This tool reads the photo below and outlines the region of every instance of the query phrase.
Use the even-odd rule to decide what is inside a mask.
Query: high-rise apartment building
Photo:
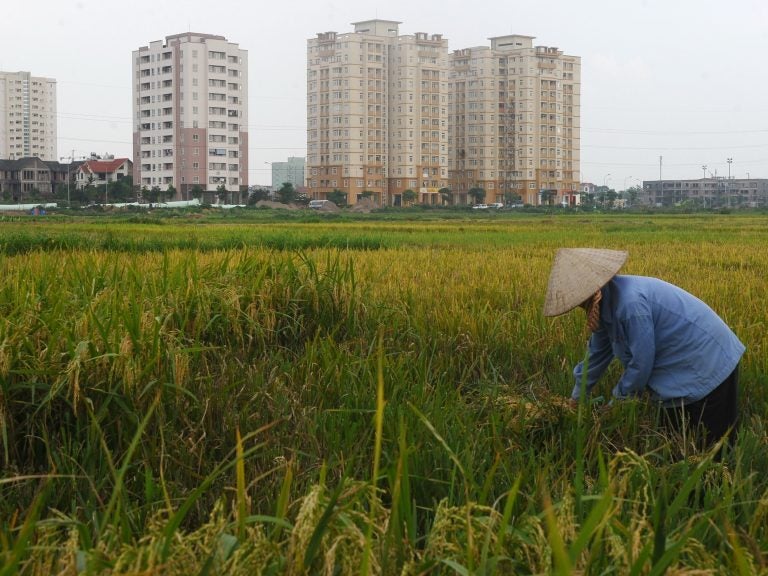
[[[222,36],[194,33],[181,33],[153,42],[133,52],[133,117],[134,183],[149,188],[156,186],[165,191],[172,184],[179,198],[188,198],[193,189],[215,191],[223,186],[229,191],[237,191],[248,184],[248,69],[247,52]]]
[[[399,35],[399,21],[371,20],[353,24],[354,33],[325,32],[307,41],[307,153],[306,178],[309,194],[316,199],[325,199],[328,193],[339,190],[347,194],[348,203],[353,204],[366,195],[371,195],[376,203],[382,205],[402,204],[405,190],[412,190],[421,203],[436,203],[440,201],[439,190],[448,185],[448,120],[447,97],[448,46],[440,34]]]
[[[519,196],[524,203],[537,204],[553,202],[565,192],[577,190],[580,166],[580,57],[566,55],[556,47],[533,46],[533,37],[518,35],[491,38],[491,46],[455,50],[450,58],[449,104],[450,188],[459,202],[472,202],[469,191],[478,187],[485,191],[485,199],[490,202],[504,202]]]
[[[57,161],[57,131],[56,80],[50,78],[34,77],[28,72],[0,72],[0,158],[13,160],[33,156],[48,161]]]

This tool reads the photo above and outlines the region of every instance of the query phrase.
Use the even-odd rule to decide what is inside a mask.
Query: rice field
[[[10,574],[587,574],[768,574],[768,348],[768,215],[557,215],[535,214],[456,218],[309,220],[174,218],[11,219],[0,222],[0,574]],[[582,358],[588,335],[580,312],[549,320],[540,314],[554,250],[564,246],[591,246],[629,250],[625,273],[657,276],[677,284],[705,300],[728,322],[747,347],[741,370],[741,428],[733,449],[720,463],[685,439],[664,436],[656,425],[656,407],[641,401],[573,409],[568,403],[572,366]],[[615,366],[599,387],[606,397],[620,372]]]

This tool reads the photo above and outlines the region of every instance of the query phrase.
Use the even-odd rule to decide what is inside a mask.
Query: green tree
[[[270,195],[270,190],[267,188],[259,186],[251,186],[248,190],[249,195],[247,201],[248,205],[254,205],[260,201],[268,200]]]
[[[443,203],[449,205],[453,203],[452,193],[450,189],[446,187],[442,187],[438,191]]]
[[[150,203],[156,203],[159,201],[161,194],[161,190],[159,186],[155,185],[150,188],[147,194],[147,197]]]
[[[338,206],[345,206],[347,202],[347,194],[339,189],[335,189],[331,192],[327,193],[326,199],[332,202]]]
[[[177,191],[173,184],[169,184],[164,194],[167,200],[174,200],[176,197]]]
[[[417,198],[417,193],[411,189],[406,189],[402,194],[402,200],[405,205],[412,205]]]
[[[133,192],[133,180],[131,176],[125,176],[127,177],[120,178],[110,183],[109,190],[109,197],[111,201],[126,202],[130,200],[134,197]]]
[[[631,187],[624,191],[624,198],[626,199],[629,206],[632,206],[636,204],[638,198],[642,192],[642,188],[637,185]]]
[[[596,208],[596,204],[595,193],[582,193],[581,204],[582,209],[587,209],[591,210]]]
[[[94,180],[93,175],[89,175],[86,181],[86,184],[82,187],[77,195],[78,200],[83,203],[93,203],[97,196],[97,190],[94,184]]]
[[[200,184],[195,184],[191,189],[191,194],[193,198],[197,199],[201,198],[204,191],[204,190]]]
[[[467,192],[472,199],[474,204],[480,204],[484,201],[486,193],[484,189],[480,187],[473,187]]]
[[[506,204],[511,205],[518,204],[522,203],[522,197],[518,193],[510,191],[504,192],[504,200]]]
[[[220,203],[226,203],[227,194],[227,190],[225,184],[221,184],[217,187],[216,192]]]
[[[293,202],[297,196],[297,192],[292,183],[286,181],[277,192],[277,195],[281,202],[287,204]]]

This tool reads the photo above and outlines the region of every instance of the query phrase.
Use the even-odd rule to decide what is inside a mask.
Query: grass
[[[387,574],[604,573],[767,572],[768,458],[764,451],[767,371],[764,296],[766,289],[765,216],[585,216],[515,215],[504,218],[401,222],[368,220],[271,223],[72,221],[3,222],[0,234],[0,465],[0,552],[4,573],[100,572],[111,573]],[[571,388],[570,367],[582,356],[586,335],[578,313],[554,320],[541,317],[541,302],[555,248],[588,245],[629,249],[628,273],[656,275],[685,287],[721,313],[748,346],[742,370],[742,430],[731,456],[720,464],[704,453],[686,461],[687,447],[657,432],[654,408],[642,402],[620,403],[607,412],[571,409],[564,400]]]

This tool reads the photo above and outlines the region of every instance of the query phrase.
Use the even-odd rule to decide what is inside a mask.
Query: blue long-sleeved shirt
[[[624,365],[624,372],[613,390],[613,396],[620,399],[636,396],[648,389],[654,399],[667,405],[691,403],[702,399],[718,386],[736,367],[745,349],[734,333],[708,305],[682,289],[659,279],[637,276],[617,275],[603,287],[600,314],[600,327],[590,337],[586,385],[589,393],[615,356]],[[571,397],[578,400],[582,384],[583,361],[574,368],[575,386]]]

